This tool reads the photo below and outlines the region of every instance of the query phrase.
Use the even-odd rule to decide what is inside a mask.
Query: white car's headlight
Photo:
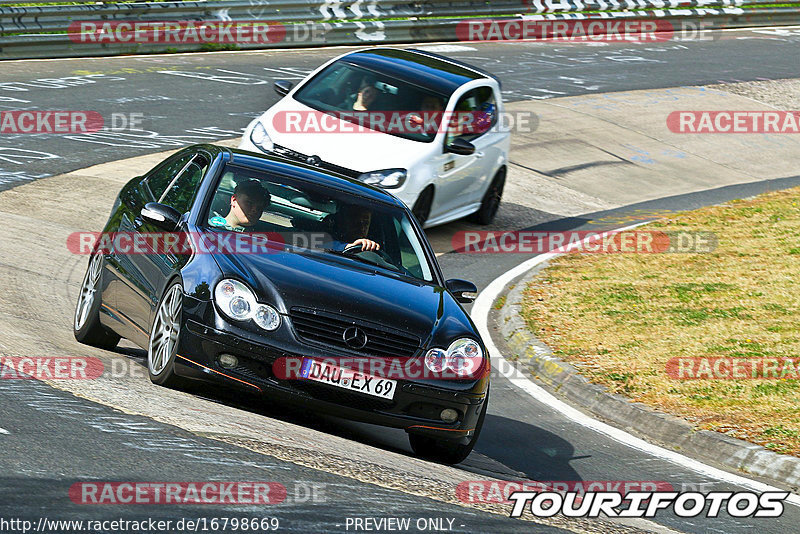
[[[267,152],[271,152],[274,148],[274,144],[268,134],[260,119],[253,128],[250,135],[250,139],[254,145]]]
[[[251,319],[262,329],[270,331],[277,329],[280,324],[281,318],[277,311],[271,306],[257,302],[254,293],[244,283],[231,279],[223,279],[216,285],[214,293],[215,300],[220,310],[228,317],[235,320],[243,321]]]
[[[476,377],[475,373],[477,373],[483,364],[483,354],[479,344],[475,340],[468,338],[461,338],[451,343],[446,351],[439,348],[433,348],[429,350],[425,357],[425,365],[431,371],[438,373],[449,370],[461,377]]]
[[[398,168],[394,169],[379,170],[361,174],[358,179],[366,184],[375,185],[388,189],[401,187],[406,180],[407,174],[406,169],[401,169]]]

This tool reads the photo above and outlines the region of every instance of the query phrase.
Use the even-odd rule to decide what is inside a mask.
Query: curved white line
[[[539,264],[562,254],[560,253],[545,253],[526,261],[495,279],[479,294],[474,303],[471,314],[475,323],[491,357],[493,368],[526,393],[556,410],[569,419],[587,428],[594,430],[611,438],[626,446],[642,451],[714,479],[745,487],[757,492],[786,491],[781,489],[709,466],[699,461],[640,439],[622,430],[590,417],[555,397],[526,377],[519,374],[514,366],[504,358],[492,340],[488,327],[488,317],[492,304],[507,284]],[[800,507],[800,496],[790,493],[785,501]],[[634,225],[603,233],[600,237],[614,233],[632,229],[644,223]],[[568,248],[579,247],[598,238],[594,236],[590,236]]]
[[[10,433],[6,430],[2,428],[0,428],[0,434],[8,434]]]

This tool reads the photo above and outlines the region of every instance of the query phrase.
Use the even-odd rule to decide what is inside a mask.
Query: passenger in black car
[[[227,228],[237,231],[255,231],[266,230],[261,223],[260,219],[265,209],[270,203],[270,196],[268,192],[261,184],[259,180],[251,179],[238,184],[235,188],[230,200],[230,209],[225,218]]]

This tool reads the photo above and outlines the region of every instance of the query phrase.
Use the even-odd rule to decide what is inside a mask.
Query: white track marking
[[[508,283],[525,273],[535,266],[560,255],[560,253],[545,253],[526,261],[495,279],[479,294],[473,306],[471,314],[489,352],[495,369],[517,387],[534,398],[556,410],[569,419],[585,427],[605,435],[625,445],[691,470],[705,476],[760,492],[775,491],[785,491],[775,487],[707,465],[699,461],[650,443],[634,436],[622,430],[592,418],[555,397],[526,377],[520,375],[514,366],[504,358],[492,340],[488,327],[488,317],[492,304]],[[800,495],[790,494],[785,501],[800,506]],[[601,236],[632,229],[642,223],[612,231],[604,232]],[[581,246],[595,239],[591,236],[574,246]]]
[[[423,46],[419,46],[416,48],[426,51],[436,53],[447,53],[465,51],[473,51],[477,50],[476,48],[467,46],[451,44],[444,44],[446,45]]]
[[[302,74],[297,72],[293,70],[289,70],[288,68],[275,68],[263,67],[264,70],[272,71],[282,75],[285,78],[304,79],[308,74]]]

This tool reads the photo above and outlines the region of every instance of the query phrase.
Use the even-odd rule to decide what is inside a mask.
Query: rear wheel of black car
[[[505,182],[506,174],[505,167],[498,171],[483,198],[479,210],[472,215],[472,221],[482,225],[488,225],[493,221],[498,210],[501,200]]]
[[[409,434],[409,441],[414,453],[421,457],[446,464],[456,464],[462,462],[468,457],[475,445],[479,437],[484,421],[488,407],[489,392],[487,391],[486,396],[473,434],[470,439],[469,443],[465,444],[450,440],[438,440],[425,436],[414,434]]]
[[[110,350],[115,347],[119,341],[121,337],[104,328],[100,322],[99,313],[101,302],[99,290],[101,286],[101,279],[103,259],[101,254],[95,254],[90,259],[88,267],[82,283],[76,307],[73,324],[73,330],[76,340],[84,344]]]
[[[174,366],[180,333],[183,291],[180,283],[176,282],[169,286],[159,304],[149,338],[147,364],[150,379],[153,383],[167,387],[174,387],[179,385],[181,381],[175,374]]]
[[[412,209],[413,214],[421,226],[424,226],[430,213],[434,193],[433,188],[429,186],[419,196]]]

